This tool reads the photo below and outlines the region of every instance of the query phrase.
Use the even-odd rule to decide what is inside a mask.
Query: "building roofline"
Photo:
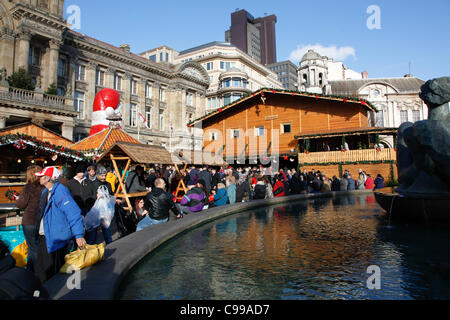
[[[261,96],[263,97],[267,94],[281,94],[294,96],[298,96],[310,98],[315,98],[315,99],[340,101],[344,103],[353,103],[360,104],[367,109],[377,112],[377,109],[367,100],[358,98],[329,95],[309,93],[307,92],[291,91],[287,90],[266,88],[262,88],[254,92],[248,96],[242,98],[223,107],[209,113],[188,123],[187,126],[192,128],[197,123],[211,118],[216,116],[220,113],[235,107],[236,106],[257,96]]]

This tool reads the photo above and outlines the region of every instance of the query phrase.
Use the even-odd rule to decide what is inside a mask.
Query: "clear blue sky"
[[[77,31],[117,46],[127,43],[131,45],[132,52],[137,53],[163,45],[167,45],[177,50],[182,50],[213,41],[224,41],[224,33],[230,26],[231,21],[230,14],[238,8],[248,10],[255,18],[274,13],[278,21],[276,25],[278,62],[294,57],[295,50],[302,52],[311,44],[324,50],[321,54],[338,57],[350,68],[359,72],[367,69],[370,78],[381,77],[400,77],[408,73],[411,61],[411,73],[424,80],[450,75],[450,0],[409,1],[405,0],[322,0],[318,1],[290,0],[271,1],[265,0],[216,1],[194,0],[189,1],[139,0],[118,1],[114,0],[65,0],[65,18],[69,17],[66,10],[70,5],[78,5],[81,10],[81,29]],[[381,30],[369,30],[366,23],[371,15],[365,11],[371,5],[377,5],[381,12]]]

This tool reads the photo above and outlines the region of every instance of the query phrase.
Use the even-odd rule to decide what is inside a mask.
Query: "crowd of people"
[[[128,210],[125,198],[115,198],[114,222],[121,237],[143,229],[151,225],[167,222],[172,214],[175,219],[181,219],[188,214],[194,214],[212,207],[224,206],[235,203],[299,194],[362,189],[378,189],[384,187],[384,178],[379,174],[375,179],[361,169],[356,180],[347,170],[340,179],[334,175],[331,179],[319,171],[299,172],[294,169],[272,172],[272,168],[254,167],[237,168],[225,167],[219,168],[190,166],[182,175],[172,166],[155,166],[146,170],[138,164],[134,169],[120,174],[125,174],[124,182],[127,193],[131,194],[132,210]],[[83,248],[87,244],[97,244],[97,235],[100,230],[107,245],[112,242],[112,225],[106,227],[102,225],[86,232],[84,217],[91,211],[100,196],[99,190],[103,187],[112,197],[119,186],[118,174],[109,167],[91,165],[87,167],[77,166],[72,179],[60,179],[62,172],[54,167],[42,168],[34,164],[27,169],[27,182],[21,194],[16,198],[18,207],[24,210],[22,223],[24,233],[28,246],[28,260],[27,269],[35,273],[42,283],[57,273],[64,263],[64,256],[75,248]],[[181,179],[188,190],[178,200],[175,196]],[[135,197],[136,193],[146,195]]]

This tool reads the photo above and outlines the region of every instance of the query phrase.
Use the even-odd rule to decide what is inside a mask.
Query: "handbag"
[[[93,265],[104,259],[105,243],[103,243],[96,245],[87,245],[82,249],[78,249],[65,256],[65,264],[60,268],[60,273],[71,273],[75,270],[79,270]]]

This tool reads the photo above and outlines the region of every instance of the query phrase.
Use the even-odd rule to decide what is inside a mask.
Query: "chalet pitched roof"
[[[65,146],[70,146],[73,142],[72,140],[68,139],[57,133],[36,123],[32,122],[27,122],[23,123],[10,126],[0,129],[0,136],[3,135],[10,133],[24,133],[27,131],[32,130],[32,126],[38,128],[38,130],[42,130],[42,137],[38,137],[38,138],[42,138],[41,140],[45,141],[50,140],[52,136],[66,141],[67,142]],[[45,136],[50,139],[45,139],[45,137],[43,136]],[[46,135],[43,133],[47,133]],[[50,142],[52,141],[47,141]]]
[[[141,164],[173,164],[174,160],[169,152],[165,148],[161,146],[148,145],[137,143],[117,142],[104,152],[97,160],[97,162],[104,160],[109,160],[111,154],[117,157],[121,157],[125,156],[130,158],[134,163]]]
[[[123,130],[118,128],[107,128],[76,143],[71,146],[72,149],[81,151],[85,151],[89,150],[94,149],[98,151],[102,151],[107,150],[112,147],[115,143],[120,142],[139,144],[142,143],[132,137]]]

